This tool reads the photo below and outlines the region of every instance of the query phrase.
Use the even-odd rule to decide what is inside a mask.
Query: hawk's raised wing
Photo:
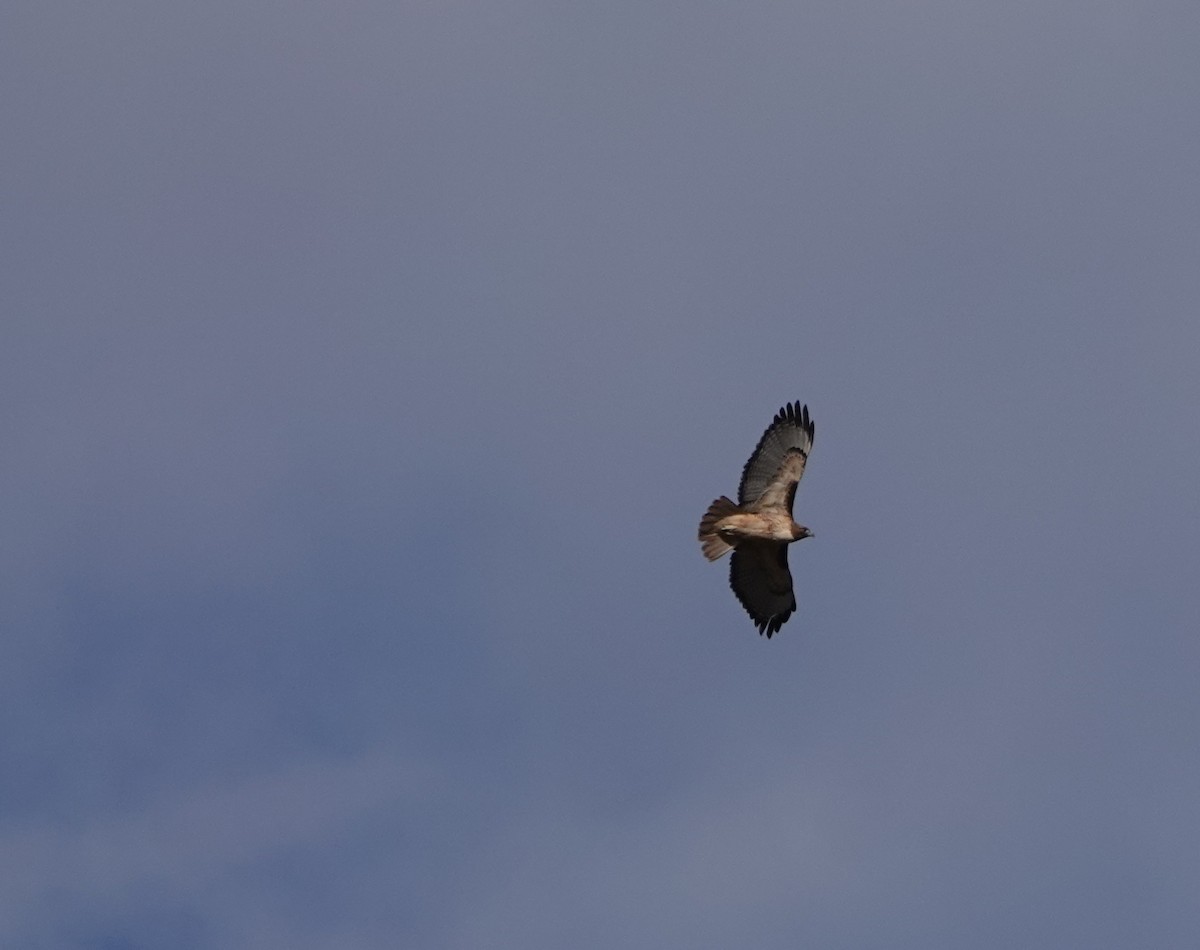
[[[748,540],[740,543],[731,553],[730,586],[760,632],[769,638],[780,629],[796,608],[791,575],[787,564],[787,545],[768,541]]]
[[[815,426],[809,416],[807,407],[795,402],[784,406],[764,433],[744,468],[738,492],[738,504],[752,506],[756,509],[784,506],[791,512],[797,483],[802,476],[815,434]]]

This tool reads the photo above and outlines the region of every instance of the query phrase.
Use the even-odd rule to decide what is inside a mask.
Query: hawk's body
[[[797,485],[802,476],[816,431],[806,407],[797,402],[784,406],[764,433],[744,469],[736,503],[724,496],[714,501],[700,522],[699,537],[704,555],[712,561],[732,550],[730,578],[731,588],[759,630],[770,638],[794,612],[796,605],[787,558],[787,544],[812,535],[808,528],[793,521],[792,508]]]

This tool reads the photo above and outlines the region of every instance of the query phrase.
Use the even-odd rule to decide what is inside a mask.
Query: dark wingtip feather
[[[756,618],[751,616],[752,622],[756,628],[760,636],[764,635],[769,639],[777,632],[781,629],[786,620],[790,618],[791,612],[789,611],[786,615],[780,616],[779,614],[764,618]],[[750,608],[746,608],[748,613]]]
[[[783,406],[777,413],[772,424],[785,423],[795,424],[811,433],[813,429],[813,425],[807,405],[797,400]]]

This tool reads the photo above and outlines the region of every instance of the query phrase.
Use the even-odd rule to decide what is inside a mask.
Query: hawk
[[[723,495],[711,504],[699,525],[699,538],[704,556],[712,562],[731,550],[730,586],[761,634],[772,637],[797,608],[787,558],[787,544],[813,535],[810,529],[793,521],[792,510],[795,494],[813,444],[815,429],[806,406],[796,402],[783,406],[764,433],[742,472],[737,504]]]

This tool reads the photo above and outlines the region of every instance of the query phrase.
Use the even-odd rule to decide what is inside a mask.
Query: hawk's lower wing
[[[796,604],[785,544],[766,541],[742,541],[734,550],[731,557],[730,586],[760,632],[770,638],[794,612]]]

